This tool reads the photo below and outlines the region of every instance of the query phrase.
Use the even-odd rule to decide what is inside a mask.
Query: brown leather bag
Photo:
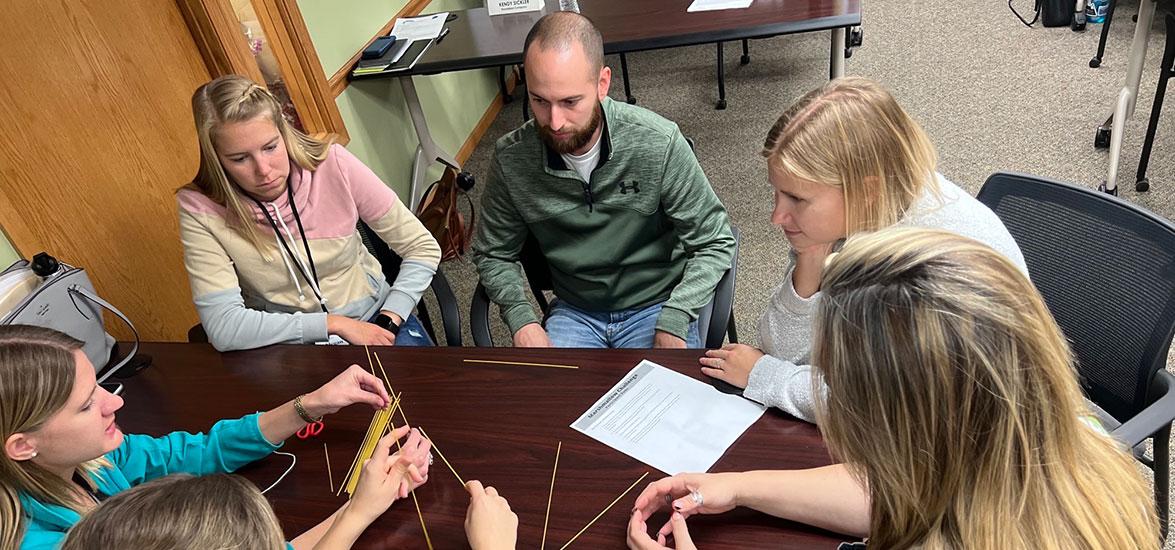
[[[451,167],[446,167],[442,177],[430,186],[423,196],[417,208],[416,215],[439,243],[442,254],[441,262],[457,258],[464,254],[471,244],[475,215],[473,203],[466,192],[473,184],[473,176],[466,172],[459,173]],[[470,210],[470,217],[468,225],[458,208],[458,195],[464,195]]]

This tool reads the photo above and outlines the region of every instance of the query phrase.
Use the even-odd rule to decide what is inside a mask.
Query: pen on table
[[[440,43],[447,35],[449,33],[450,29],[449,27],[444,27],[436,39],[436,43]]]

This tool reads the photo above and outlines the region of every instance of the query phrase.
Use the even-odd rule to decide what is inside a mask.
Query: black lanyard
[[[287,182],[287,194],[289,205],[293,213],[303,243],[313,280],[305,273],[301,263],[294,254],[274,219],[268,210],[258,199],[250,197],[264,213],[270,225],[287,253],[293,261],[298,271],[311,287],[312,291],[320,301],[320,307],[324,313],[329,313],[321,295],[315,263],[311,254],[306,235],[295,202],[291,184]]]

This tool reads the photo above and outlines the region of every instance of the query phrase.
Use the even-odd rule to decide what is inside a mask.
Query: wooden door
[[[0,123],[5,127],[0,142],[0,222],[20,254],[26,258],[45,250],[65,262],[87,268],[99,294],[126,312],[146,340],[183,340],[187,329],[196,322],[179,241],[174,190],[196,172],[198,154],[190,107],[191,93],[210,76],[175,1],[163,0],[34,0],[7,0],[0,5],[3,14],[0,38]],[[131,334],[108,315],[107,326],[120,339]]]

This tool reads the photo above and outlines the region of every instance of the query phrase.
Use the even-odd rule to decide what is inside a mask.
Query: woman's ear
[[[5,453],[11,460],[18,461],[25,461],[36,457],[35,442],[33,438],[27,434],[23,433],[17,433],[10,436],[5,442],[4,449]]]

